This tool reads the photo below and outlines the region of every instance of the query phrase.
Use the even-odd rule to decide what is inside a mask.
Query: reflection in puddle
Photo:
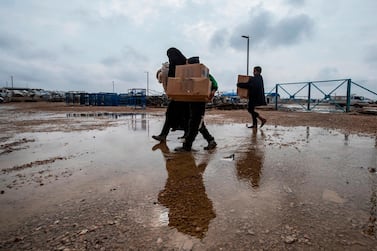
[[[240,153],[237,159],[236,165],[237,177],[241,180],[245,181],[250,184],[254,188],[259,186],[259,183],[261,175],[264,159],[264,151],[263,140],[265,136],[262,130],[259,136],[255,128],[251,133],[251,141],[246,143],[240,147],[239,151]],[[261,139],[257,139],[258,135]]]
[[[145,118],[146,114],[147,113],[132,113],[128,112],[124,113],[114,112],[90,112],[88,113],[69,113],[65,115],[68,117],[78,117],[83,118],[88,117],[86,118],[93,117],[104,117],[118,119],[118,118],[127,117],[135,118],[140,116],[140,115]]]
[[[161,213],[159,217],[159,222],[160,222],[162,226],[164,226],[169,224],[169,212],[167,211],[165,211]]]
[[[141,129],[142,130],[147,130],[147,122],[148,122],[146,113],[132,113],[128,112],[124,113],[114,112],[91,112],[87,113],[70,113],[66,114],[67,119],[68,118],[96,118],[115,119],[117,120],[124,119],[129,122],[132,129],[135,130]]]
[[[200,164],[196,164],[196,160],[191,152],[182,154],[176,153],[170,153],[165,141],[152,148],[155,150],[160,149],[163,154],[166,164],[166,169],[168,173],[168,177],[164,189],[159,192],[158,197],[158,202],[169,209],[168,216],[168,225],[177,229],[179,232],[200,238],[203,238],[208,230],[209,224],[212,219],[216,217],[213,207],[212,201],[208,198],[203,181],[203,175],[208,163],[209,159],[204,160]]]

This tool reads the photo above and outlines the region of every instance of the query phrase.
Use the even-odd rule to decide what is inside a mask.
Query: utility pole
[[[13,90],[13,76],[11,76],[11,86]]]
[[[147,74],[147,85],[146,96],[149,96],[149,72],[148,71],[144,72]]]
[[[242,37],[247,39],[247,76],[249,76],[249,43],[250,37],[248,36],[242,35]]]

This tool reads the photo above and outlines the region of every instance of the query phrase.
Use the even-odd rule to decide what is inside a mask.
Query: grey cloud
[[[107,69],[112,79],[117,83],[121,83],[127,81],[136,83],[146,75],[146,70],[145,66],[149,60],[149,57],[142,51],[136,49],[130,46],[124,46],[117,55],[110,55],[102,59],[101,62]]]
[[[74,55],[81,54],[82,52],[81,50],[77,49],[72,46],[67,44],[63,44],[61,47],[61,51],[62,51],[64,55],[70,54],[68,55]]]
[[[40,49],[35,47],[35,45],[31,42],[18,37],[8,33],[0,33],[0,50],[3,50],[6,54],[11,55],[17,58],[20,58],[24,60],[31,59],[46,59],[51,60],[56,59],[56,54],[44,49]]]
[[[302,14],[300,15],[286,18],[277,23],[276,25],[271,28],[269,36],[269,43],[275,46],[284,45],[288,45],[293,44],[300,41],[301,39],[306,37],[310,37],[313,29],[313,21],[307,16]]]
[[[339,78],[339,70],[337,68],[333,67],[324,67],[320,69],[317,75],[317,79],[335,79]]]
[[[50,50],[31,48],[24,48],[26,49],[21,49],[18,51],[18,55],[23,59],[31,59],[46,60],[53,61],[57,59],[57,55],[56,54],[49,51]]]
[[[286,3],[293,6],[298,7],[305,5],[305,0],[285,0]]]
[[[243,50],[245,45],[244,39],[243,41],[241,37],[243,35],[250,35],[250,46],[252,47],[269,48],[279,46],[285,46],[298,43],[304,39],[310,37],[314,30],[315,23],[308,15],[304,14],[286,16],[279,19],[277,19],[275,14],[270,11],[261,8],[250,13],[249,19],[242,23],[241,23],[231,32],[229,40],[230,46],[238,50]],[[220,30],[214,33],[213,37],[217,35]],[[215,38],[211,39],[213,46]]]
[[[225,29],[219,29],[213,34],[210,40],[210,44],[215,47],[222,47],[226,45],[226,38],[228,35],[228,31]]]
[[[256,12],[251,12],[250,20],[244,23],[239,25],[233,32],[230,41],[231,46],[237,49],[244,48],[245,42],[241,38],[242,35],[250,36],[251,41],[249,45],[254,46],[257,44],[265,43],[263,42],[268,38],[268,34],[270,30],[271,30],[273,26],[272,21],[273,17],[272,17],[270,12],[261,9]]]
[[[56,77],[56,78],[60,80],[60,81],[64,79],[64,80],[68,85],[68,83],[73,86],[75,86],[74,90],[81,90],[85,89],[85,86],[92,84],[98,78],[98,74],[89,71],[83,67],[81,66],[65,66],[61,71]]]
[[[127,46],[123,48],[122,51],[123,56],[128,60],[132,60],[134,62],[140,62],[140,61],[144,62],[148,60],[148,57],[140,51],[139,51],[134,48]]]
[[[107,57],[101,60],[101,63],[106,66],[113,66],[119,64],[121,61],[122,60],[118,57],[114,57],[108,56],[110,57]]]
[[[37,69],[34,67],[30,67],[32,68],[26,68],[18,69],[14,77],[14,82],[17,83],[20,81],[22,87],[23,83],[38,83],[43,82],[46,80],[45,78],[47,74],[46,73],[48,72],[44,72],[40,70],[42,69]]]
[[[366,54],[365,56],[365,60],[366,62],[374,65],[377,64],[377,46],[375,45],[371,46],[369,46],[366,51],[365,54]]]
[[[148,57],[146,55],[139,51],[134,48],[127,46],[126,46],[121,49],[119,55],[110,55],[103,58],[100,62],[105,66],[112,67],[117,66],[126,67],[126,66],[129,68],[136,67],[136,65],[143,65],[148,61]]]
[[[0,50],[6,50],[4,51],[13,50],[23,47],[25,43],[20,39],[8,33],[2,31],[1,33],[0,31]]]
[[[15,87],[26,87],[28,84],[28,87],[35,87],[41,83],[46,82],[46,79],[49,79],[51,76],[50,72],[40,66],[35,65],[24,61],[17,61],[11,60],[5,57],[1,57],[0,64],[2,66],[0,69],[0,76],[7,77],[13,76],[14,84]],[[5,83],[4,79],[0,80]],[[9,83],[11,81],[5,80]]]
[[[141,80],[140,79],[144,80],[144,75],[146,80],[146,72],[141,69],[122,69],[121,71],[117,73],[115,77],[119,79],[119,81],[128,80],[126,81],[138,83],[137,82]],[[149,78],[151,78],[151,75],[149,75]],[[151,74],[150,71],[149,74]]]

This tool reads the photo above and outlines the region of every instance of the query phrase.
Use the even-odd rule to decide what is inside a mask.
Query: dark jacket
[[[266,105],[266,103],[264,91],[264,87],[263,78],[260,74],[256,76],[250,77],[249,81],[246,83],[237,83],[237,87],[248,89],[249,93],[249,105],[255,106],[259,106]]]

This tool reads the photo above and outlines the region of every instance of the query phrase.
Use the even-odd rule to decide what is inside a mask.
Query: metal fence
[[[326,107],[330,110],[336,110],[346,112],[350,112],[351,105],[356,105],[363,106],[364,104],[376,102],[377,98],[377,93],[361,85],[354,82],[350,79],[339,79],[335,80],[313,81],[304,82],[286,83],[276,84],[274,88],[267,94],[267,98],[270,96],[275,106],[275,111],[282,107],[291,105],[295,105],[307,111],[318,109],[321,107]]]

